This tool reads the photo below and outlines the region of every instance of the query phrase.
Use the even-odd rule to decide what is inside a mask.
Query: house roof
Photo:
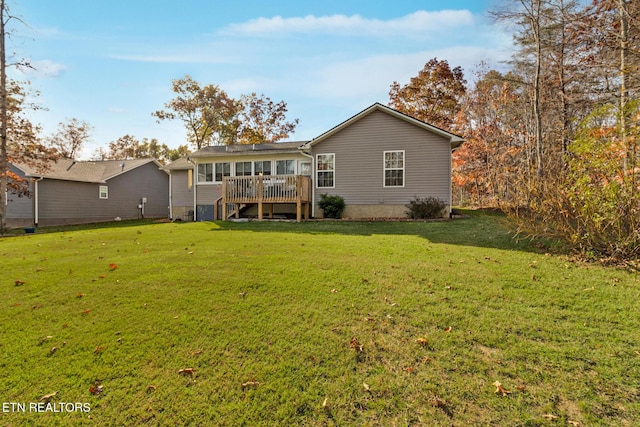
[[[296,141],[292,142],[283,142],[256,144],[240,144],[217,146],[207,146],[189,155],[189,158],[212,157],[218,157],[227,156],[231,154],[252,155],[286,153],[298,152],[299,148],[304,145],[307,141]]]
[[[31,165],[15,162],[14,165],[23,171],[27,177],[52,179],[83,182],[98,183],[104,183],[108,180],[151,162],[159,167],[163,166],[154,159],[140,159],[118,160],[96,161],[81,161],[69,159],[59,159],[55,162],[50,162],[44,171]]]
[[[161,169],[166,171],[179,170],[186,170],[193,169],[194,165],[187,157],[183,157],[164,165]]]
[[[367,116],[375,111],[381,111],[441,136],[449,139],[451,148],[453,150],[459,147],[465,140],[460,136],[454,134],[405,114],[376,102],[371,106],[315,138],[305,144],[306,147],[310,147],[326,139],[335,134],[359,120]]]

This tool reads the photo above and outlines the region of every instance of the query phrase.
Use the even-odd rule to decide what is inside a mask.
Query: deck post
[[[227,184],[225,178],[224,180],[223,178],[221,194],[222,192],[222,212],[221,219],[223,220],[227,220],[227,212],[228,208],[227,203],[227,195],[226,190]]]
[[[297,222],[301,222],[302,216],[302,210],[301,212],[302,206],[301,202],[302,198],[302,181],[301,176],[298,176],[296,180],[296,218]]]
[[[257,177],[257,181],[258,211],[258,221],[262,221],[263,219],[263,180],[261,175]]]

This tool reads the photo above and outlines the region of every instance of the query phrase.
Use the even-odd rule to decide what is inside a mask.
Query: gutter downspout
[[[173,174],[169,173],[169,218],[172,222],[173,221],[173,217],[172,200],[172,175]]]
[[[189,158],[191,157],[187,157],[186,161],[194,165],[192,174],[193,186],[193,221],[196,222],[197,220],[197,204],[196,206],[197,200],[197,165],[194,161]]]
[[[311,159],[311,167],[312,171],[311,180],[312,185],[311,188],[311,217],[315,219],[315,164],[313,155],[310,154],[304,151],[304,149],[300,146],[300,153],[305,156]]]
[[[40,177],[34,181],[34,223],[35,227],[37,227],[39,222],[39,199],[38,182],[43,180],[44,178],[45,177]]]

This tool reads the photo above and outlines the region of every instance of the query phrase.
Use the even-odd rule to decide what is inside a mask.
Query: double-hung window
[[[204,163],[202,164],[198,164],[198,168],[197,181],[198,183],[213,182],[213,163]]]
[[[317,184],[317,188],[334,188],[335,184],[335,154],[318,154],[316,158]]]
[[[271,162],[272,161],[269,160],[265,161],[254,161],[254,170],[255,175],[271,175]]]
[[[384,151],[384,187],[404,187],[404,159],[405,153],[402,149],[401,151]]]
[[[295,160],[276,160],[276,174],[279,175],[294,175],[295,173]]]
[[[236,162],[235,165],[235,176],[251,176],[252,174],[252,163],[250,162]]]
[[[215,182],[222,182],[223,178],[227,176],[231,176],[231,166],[230,162],[222,162],[220,163],[216,163],[214,164],[215,168]]]
[[[100,185],[99,188],[99,198],[102,199],[108,199],[108,186]]]

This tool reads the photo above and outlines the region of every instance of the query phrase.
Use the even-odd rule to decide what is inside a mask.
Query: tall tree
[[[7,201],[6,201],[8,185],[8,174],[9,170],[8,163],[7,139],[8,106],[7,87],[6,64],[6,24],[10,17],[4,0],[0,0],[0,233],[5,231],[6,227],[6,209]]]
[[[172,80],[172,90],[177,96],[165,105],[165,109],[156,111],[151,114],[159,120],[182,120],[186,128],[189,141],[198,149],[211,144],[228,144],[236,142],[237,129],[239,125],[236,118],[239,107],[238,102],[229,97],[226,92],[215,85],[207,85],[203,86],[188,75],[183,78]]]
[[[83,146],[90,138],[93,127],[88,122],[80,120],[76,118],[72,118],[66,122],[60,122],[58,126],[58,131],[48,138],[48,144],[58,152],[59,156],[64,158],[73,159],[78,155]]]
[[[249,144],[272,143],[288,137],[290,133],[294,131],[299,121],[297,118],[290,122],[286,121],[286,117],[287,107],[285,101],[274,102],[263,94],[258,97],[255,92],[248,95],[243,95],[240,100],[242,107],[239,118],[241,124],[239,130],[239,142],[242,144]]]
[[[7,63],[6,41],[9,36],[8,25],[11,20],[22,21],[12,14],[5,0],[0,0],[0,234],[7,229],[7,196],[11,193],[20,196],[28,194],[28,183],[12,172],[9,167],[9,162],[16,162],[32,164],[41,169],[45,169],[49,160],[55,159],[54,153],[40,143],[38,136],[39,128],[33,125],[22,113],[24,108],[33,107],[25,104],[25,92],[21,85],[7,78],[7,67],[12,66],[30,67],[28,61],[21,60],[11,63]]]
[[[390,99],[389,106],[413,117],[449,131],[455,131],[455,120],[461,108],[461,102],[466,90],[466,81],[460,66],[451,69],[447,61],[434,58],[428,61],[416,77],[412,77],[409,83],[403,86],[394,81],[389,92]]]

